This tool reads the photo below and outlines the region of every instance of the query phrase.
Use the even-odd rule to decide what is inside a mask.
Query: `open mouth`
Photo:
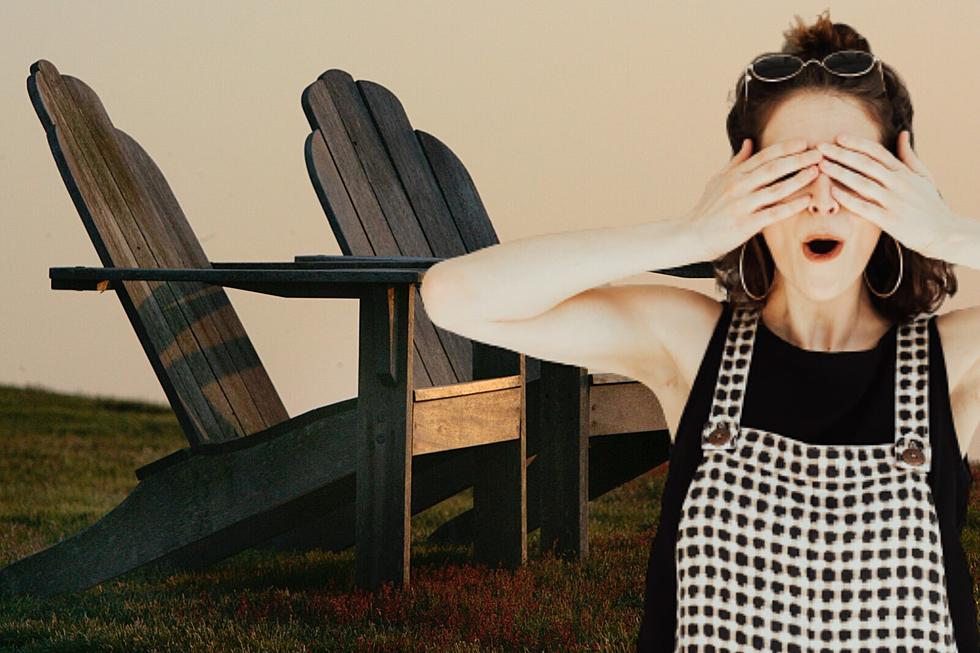
[[[803,244],[803,250],[807,259],[814,261],[822,262],[831,260],[837,257],[843,248],[843,241],[837,239],[825,238],[815,238],[808,241]]]

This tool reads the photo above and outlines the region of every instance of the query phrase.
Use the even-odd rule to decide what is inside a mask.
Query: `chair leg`
[[[412,440],[413,411],[414,285],[374,288],[361,297],[359,305],[359,376],[356,448],[356,562],[355,583],[359,587],[373,591],[386,581],[406,587],[409,583],[411,526]]]
[[[414,516],[472,486],[475,463],[475,446],[414,456],[412,464],[412,491],[410,505]],[[295,520],[282,532],[258,544],[255,548],[279,551],[303,551],[312,550],[341,551],[355,545],[355,527],[354,492],[352,483],[350,498],[340,507],[329,509],[304,520]],[[472,532],[468,529],[465,534],[468,541],[472,541]]]
[[[0,569],[0,594],[29,594],[48,596],[85,589],[156,560],[179,559],[191,564],[198,552],[203,564],[249,547],[275,532],[288,528],[289,521],[319,505],[320,512],[349,501],[354,473],[353,410],[300,423],[274,438],[257,438],[244,442],[223,443],[142,479],[123,502],[92,525],[61,542]]]
[[[541,530],[540,547],[542,551],[550,550],[557,556],[569,559],[585,559],[588,555],[589,454],[590,385],[588,371],[584,368],[542,361],[539,426],[542,430],[539,439],[539,454],[535,461],[540,479],[540,487],[548,489],[539,493],[539,510]]]
[[[474,535],[474,560],[492,567],[500,565],[513,570],[527,562],[527,432],[526,389],[521,384],[521,420],[518,439],[478,447],[475,453],[477,461],[474,477],[473,521],[476,528]],[[521,356],[519,366],[522,377],[526,378],[526,368],[525,357]]]

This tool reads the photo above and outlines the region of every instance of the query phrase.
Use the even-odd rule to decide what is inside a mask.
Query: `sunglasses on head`
[[[815,62],[832,74],[845,77],[853,77],[862,75],[871,71],[875,65],[881,63],[877,56],[869,52],[857,50],[841,50],[827,55],[822,60],[810,59],[804,62],[801,58],[791,54],[779,53],[770,53],[759,56],[748,65],[745,71],[745,102],[748,103],[748,82],[752,79],[769,82],[779,82],[796,76],[808,65]],[[883,89],[885,84],[881,65],[879,65]]]

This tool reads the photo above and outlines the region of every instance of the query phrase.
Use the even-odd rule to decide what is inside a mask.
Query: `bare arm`
[[[499,244],[437,263],[425,273],[421,290],[427,314],[439,325],[442,320],[449,323],[518,320],[538,315],[582,291],[649,270],[675,267],[708,259],[707,251],[693,235],[687,219],[671,219],[618,227],[597,228],[539,235]]]
[[[819,151],[804,152],[806,141],[788,141],[769,146],[750,158],[751,141],[746,139],[741,150],[709,182],[699,203],[684,217],[619,227],[598,228],[533,236],[492,246],[443,261],[429,268],[420,287],[425,312],[437,326],[470,338],[546,360],[644,378],[656,387],[674,384],[678,370],[667,334],[670,325],[713,324],[720,309],[717,301],[694,291],[653,284],[608,285],[615,280],[653,269],[671,268],[716,258],[739,245],[766,226],[803,210],[809,196],[781,201],[814,177]],[[788,179],[771,183],[795,171]]]

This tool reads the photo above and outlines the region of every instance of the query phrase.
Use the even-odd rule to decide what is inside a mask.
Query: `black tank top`
[[[894,438],[896,324],[891,327],[872,350],[841,352],[820,352],[801,349],[771,332],[760,318],[741,420],[744,425],[784,434],[814,444],[883,444]],[[676,618],[676,572],[674,553],[680,510],[689,485],[702,456],[701,429],[708,416],[713,385],[718,373],[724,341],[733,312],[733,304],[723,301],[723,310],[706,350],[671,446],[668,472],[662,497],[660,520],[650,551],[646,576],[644,609],[636,649],[638,653],[659,652],[673,653]],[[980,651],[973,582],[960,538],[965,519],[972,478],[967,459],[960,453],[953,422],[944,356],[934,316],[929,319],[929,417],[933,462],[927,477],[934,499],[941,532],[950,610],[958,649],[962,653]]]

